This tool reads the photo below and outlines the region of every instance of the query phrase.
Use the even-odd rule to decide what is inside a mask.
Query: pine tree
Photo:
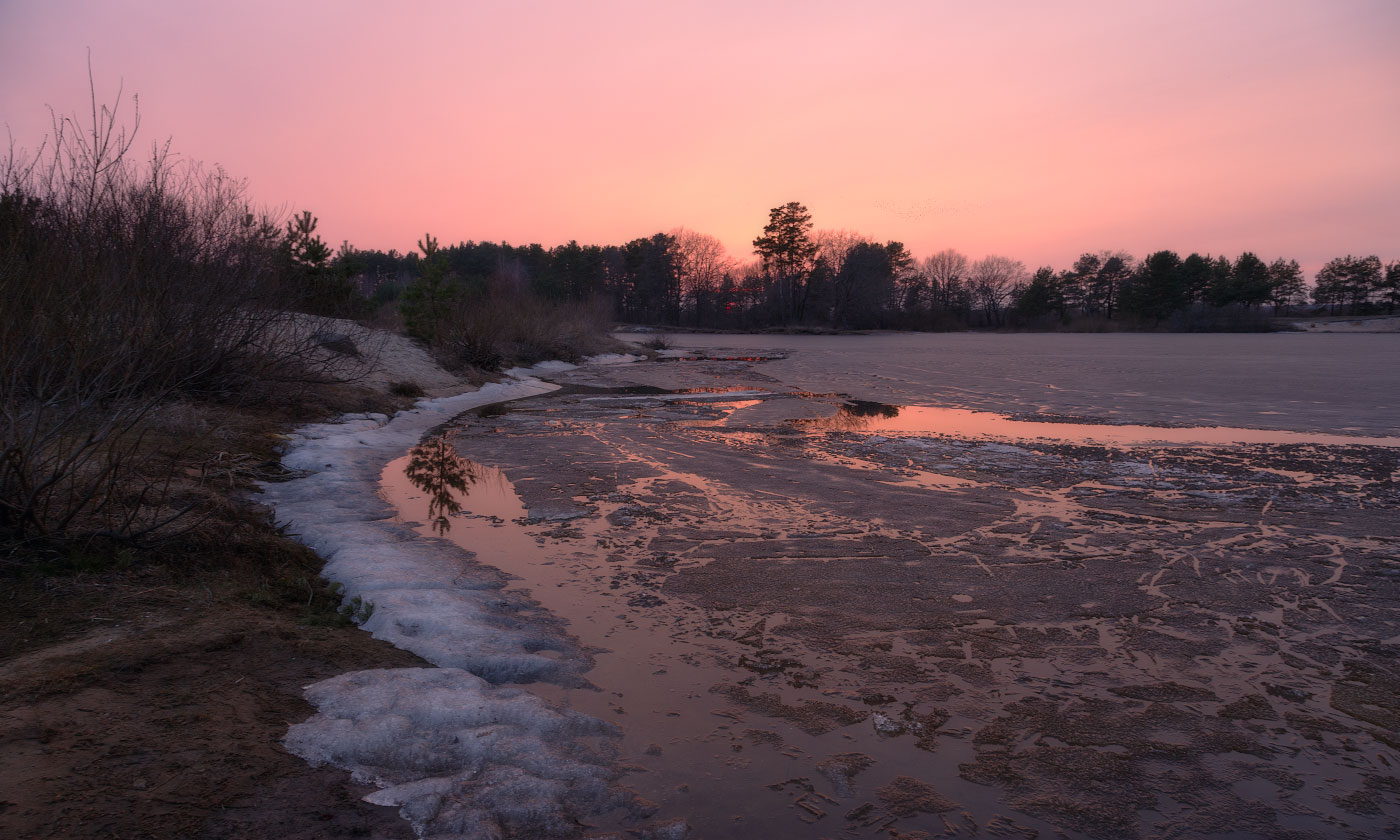
[[[427,233],[417,244],[423,255],[419,277],[405,289],[400,299],[399,310],[403,318],[406,332],[411,336],[431,344],[437,339],[457,297],[457,290],[448,278],[448,267],[445,255],[439,250],[438,241]]]
[[[784,320],[794,317],[801,318],[806,288],[805,277],[818,248],[811,235],[813,224],[810,212],[800,202],[789,202],[770,211],[770,219],[762,235],[753,241],[755,252],[761,259],[764,271],[777,283],[781,304],[784,310],[781,314]]]

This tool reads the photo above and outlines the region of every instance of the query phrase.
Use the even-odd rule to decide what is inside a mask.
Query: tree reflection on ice
[[[428,513],[434,530],[441,536],[451,528],[449,517],[462,511],[461,498],[469,494],[469,486],[479,479],[473,463],[459,456],[445,436],[438,436],[424,441],[411,449],[404,473],[414,486],[428,494]]]

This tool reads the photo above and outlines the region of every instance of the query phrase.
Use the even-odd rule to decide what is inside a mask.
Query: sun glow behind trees
[[[141,96],[148,139],[174,136],[181,150],[246,177],[261,201],[317,211],[328,240],[382,250],[407,247],[425,230],[492,241],[617,243],[681,226],[716,236],[742,260],[768,209],[797,196],[822,216],[818,227],[864,231],[926,255],[950,246],[970,255],[1006,254],[1031,266],[1067,266],[1086,248],[1118,247],[1140,257],[1152,251],[1287,254],[1312,274],[1337,254],[1373,254],[1387,249],[1400,222],[1400,111],[1393,100],[1400,58],[1389,42],[1400,21],[1400,5],[1388,1],[954,4],[891,0],[854,12],[848,3],[735,3],[417,3],[391,9],[366,2],[195,4],[153,0],[139,7],[71,0],[0,6],[0,116],[21,146],[33,146],[48,127],[47,103],[61,112],[86,99],[84,58],[90,47],[103,99],[122,81]]]
[[[948,248],[918,260],[900,241],[880,241],[851,231],[816,229],[812,211],[795,200],[770,209],[769,222],[753,240],[753,260],[745,262],[730,255],[716,237],[681,228],[615,245],[518,246],[470,242],[432,251],[428,259],[359,252],[354,258],[384,273],[359,279],[368,286],[413,278],[400,309],[411,316],[430,283],[446,284],[454,298],[468,304],[509,277],[512,285],[548,301],[591,301],[625,322],[718,328],[959,329],[963,328],[1244,330],[1269,329],[1268,318],[1312,301],[1355,314],[1393,312],[1400,303],[1400,260],[1384,265],[1377,257],[1333,259],[1318,275],[1319,286],[1310,292],[1298,261],[1278,256],[1270,262],[1249,251],[1234,257],[1158,250],[1139,258],[1126,251],[1083,252],[1067,269],[1042,266],[1032,272],[1016,258],[993,254],[974,259]]]

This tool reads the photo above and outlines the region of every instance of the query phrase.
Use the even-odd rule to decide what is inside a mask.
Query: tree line
[[[1336,314],[1393,313],[1400,302],[1400,260],[1384,264],[1377,256],[1335,258],[1318,271],[1310,288],[1297,260],[1279,258],[1268,261],[1249,251],[1235,257],[1156,251],[1139,259],[1123,251],[1086,252],[1065,269],[1044,266],[1032,271],[1014,258],[992,254],[976,260],[950,249],[917,260],[900,241],[876,241],[846,230],[815,230],[810,210],[796,201],[771,209],[768,222],[753,242],[754,259],[744,262],[731,257],[717,238],[683,228],[638,238],[621,245],[582,245],[575,241],[553,248],[470,241],[413,253],[358,251],[345,245],[329,264],[334,274],[359,280],[378,304],[398,300],[413,333],[424,311],[446,306],[448,300],[479,300],[502,288],[552,301],[594,301],[625,322],[708,328],[815,327],[845,329],[1087,328],[1234,329],[1263,325],[1268,314],[1286,314],[1310,302]]]

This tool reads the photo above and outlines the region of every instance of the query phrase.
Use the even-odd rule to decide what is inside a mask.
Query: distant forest
[[[682,228],[617,245],[513,246],[505,243],[467,242],[441,247],[429,236],[411,253],[357,250],[345,243],[335,254],[323,248],[315,260],[327,274],[346,279],[345,295],[365,295],[376,308],[397,302],[410,332],[432,322],[432,314],[468,301],[530,295],[549,301],[575,301],[607,306],[615,320],[649,325],[725,329],[797,328],[949,330],[969,328],[1227,330],[1268,328],[1269,315],[1288,314],[1309,303],[1332,314],[1393,313],[1400,302],[1400,260],[1384,265],[1378,256],[1341,256],[1326,263],[1309,286],[1297,261],[1280,257],[1268,262],[1250,251],[1234,257],[1158,251],[1139,258],[1121,251],[1086,252],[1067,268],[1044,266],[1031,271],[1016,259],[994,255],[975,260],[949,249],[917,260],[901,242],[877,242],[847,231],[814,230],[810,212],[798,202],[772,209],[769,221],[753,244],[755,260],[743,263],[729,257],[717,238]]]

